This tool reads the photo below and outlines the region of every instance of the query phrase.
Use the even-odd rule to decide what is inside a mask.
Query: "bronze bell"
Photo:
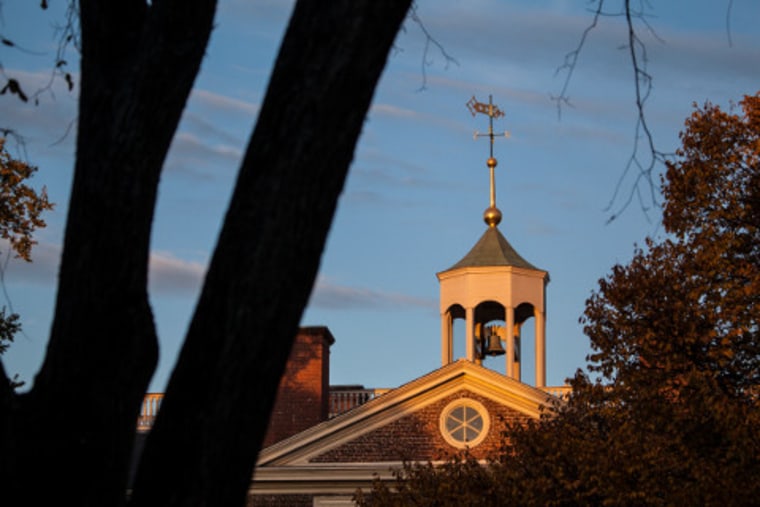
[[[497,356],[504,355],[505,351],[501,343],[499,335],[489,329],[486,336],[487,342],[487,346],[485,352],[486,355],[491,356]]]

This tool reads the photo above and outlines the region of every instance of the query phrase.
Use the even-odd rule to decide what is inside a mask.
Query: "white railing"
[[[339,389],[331,389],[329,395],[329,413],[328,417],[331,418],[336,416],[363,404],[388,391],[389,389],[376,388],[372,389],[359,388],[353,389]]]
[[[337,388],[339,389],[331,389],[329,395],[329,417],[331,418],[363,404],[388,391],[389,389],[376,388],[372,389],[359,388],[353,389]],[[160,408],[164,395],[163,393],[147,393],[144,398],[137,423],[137,430],[145,432],[151,429]]]
[[[149,431],[152,427],[164,396],[164,393],[147,393],[144,398],[137,424],[138,431]]]
[[[330,389],[329,398],[329,419],[361,405],[388,391],[388,388],[338,388]],[[144,398],[137,424],[137,431],[149,431],[152,427],[161,405],[164,395],[163,393],[147,393]],[[546,386],[539,389],[559,399],[566,399],[571,391],[571,386]]]
[[[565,399],[568,397],[572,390],[571,386],[565,385],[561,386],[548,386],[540,387],[541,390],[557,398],[561,399]]]

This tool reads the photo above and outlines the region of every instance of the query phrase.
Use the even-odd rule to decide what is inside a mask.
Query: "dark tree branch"
[[[459,62],[450,54],[446,51],[442,44],[431,34],[417,13],[417,8],[416,4],[412,4],[409,13],[409,17],[418,27],[422,32],[425,38],[425,43],[422,55],[421,65],[422,83],[418,90],[421,91],[427,89],[427,68],[433,64],[433,60],[430,55],[431,49],[436,49],[444,59],[445,64],[444,68],[448,69],[449,65],[453,64],[458,66]]]
[[[645,115],[645,105],[652,89],[652,77],[646,70],[648,61],[646,47],[637,35],[634,24],[635,19],[642,20],[646,23],[644,11],[633,11],[630,5],[630,0],[625,0],[625,16],[628,29],[628,42],[627,46],[634,74],[635,100],[637,112],[634,140],[634,149],[627,163],[626,168],[618,182],[613,196],[605,210],[612,212],[607,222],[613,221],[626,209],[636,196],[639,200],[640,207],[645,215],[650,205],[659,206],[657,195],[657,183],[654,176],[654,171],[659,163],[664,163],[667,155],[657,149]],[[617,196],[624,181],[624,177],[631,168],[636,169],[637,175],[626,199],[619,208],[614,208]],[[639,143],[642,137],[648,151],[648,160],[642,161],[639,154]],[[642,199],[640,187],[641,183],[648,187],[649,205]]]
[[[15,150],[20,154],[19,158],[23,160],[28,160],[28,155],[25,138],[13,128],[8,128],[0,127],[0,136],[6,139],[12,139],[15,146]]]
[[[54,61],[55,65],[51,73],[50,79],[45,86],[34,94],[35,104],[37,104],[39,96],[46,92],[52,92],[52,88],[56,79],[63,79],[65,82],[69,91],[73,91],[74,83],[71,73],[65,70],[68,64],[66,58],[69,48],[73,46],[76,51],[81,52],[81,42],[80,35],[81,31],[79,23],[79,13],[76,4],[73,0],[69,0],[65,16],[65,22],[55,27],[58,37],[58,44]]]
[[[54,96],[53,88],[57,80],[63,79],[66,84],[68,91],[72,91],[75,86],[73,76],[67,70],[68,63],[66,59],[66,55],[72,46],[78,51],[81,49],[79,19],[79,12],[75,0],[67,0],[67,6],[63,23],[55,27],[58,41],[56,52],[47,82],[29,95],[23,90],[27,87],[15,78],[7,74],[0,61],[0,76],[5,80],[0,95],[9,92],[23,102],[31,102],[35,105],[39,105],[40,97],[46,94]],[[34,57],[44,57],[46,53],[29,50],[0,34],[2,45]],[[23,147],[23,137],[8,126],[0,126],[4,137],[12,133],[17,145]],[[47,2],[42,1],[40,6],[43,10],[47,9]],[[70,124],[61,140],[66,137],[71,128]],[[26,160],[26,150],[22,149],[25,158]]]
[[[573,74],[577,66],[578,59],[589,35],[596,27],[602,14],[604,0],[599,0],[592,21],[583,32],[579,42],[575,49],[566,54],[563,64],[556,69],[555,76],[566,70],[567,73],[560,92],[558,96],[550,95],[552,101],[556,102],[558,118],[561,118],[562,108],[564,106],[572,107],[568,93]]]
[[[636,9],[629,0],[625,0],[623,12],[609,12],[604,9],[604,0],[597,0],[592,20],[582,34],[579,42],[575,49],[566,55],[564,63],[558,68],[557,72],[567,72],[559,95],[550,97],[556,103],[559,118],[563,107],[572,105],[568,94],[569,86],[581,52],[591,31],[596,28],[601,17],[625,17],[627,29],[627,42],[626,46],[634,75],[634,91],[637,117],[634,129],[633,150],[615,186],[612,197],[604,210],[610,213],[607,222],[615,220],[636,199],[644,214],[653,206],[659,206],[657,185],[655,171],[659,164],[663,164],[669,155],[657,149],[645,113],[646,103],[652,90],[652,77],[647,70],[647,54],[646,47],[636,31],[636,23],[640,23],[657,40],[662,41],[648,21],[647,16],[648,1],[640,0]],[[636,175],[626,195],[622,190],[633,170]],[[645,147],[646,155],[642,155],[642,143]],[[642,190],[642,186],[646,188],[646,199]],[[621,195],[625,195],[621,204],[619,200]]]
[[[56,26],[56,31],[58,43],[49,78],[47,82],[30,95],[25,93],[20,82],[6,73],[4,68],[0,62],[0,71],[5,81],[4,90],[8,89],[11,93],[16,94],[24,103],[30,100],[38,106],[40,96],[46,93],[51,93],[56,80],[61,78],[65,81],[69,92],[74,88],[73,76],[66,69],[68,64],[65,57],[71,45],[80,50],[79,32],[80,33],[78,8],[73,0],[67,0],[67,5],[64,23]],[[46,53],[31,50],[0,34],[0,42],[5,46],[21,52],[30,56],[44,57]],[[43,2],[41,9],[46,9],[47,5]]]
[[[64,142],[73,129],[77,126],[77,118],[74,118],[68,122],[65,129],[63,133],[60,137],[50,144],[51,147],[56,146]]]
[[[9,248],[4,252],[0,252],[2,256],[2,264],[0,267],[0,287],[2,290],[3,297],[11,313],[15,313],[13,309],[13,305],[5,283],[5,274],[9,263],[12,257],[12,250],[9,244]]]

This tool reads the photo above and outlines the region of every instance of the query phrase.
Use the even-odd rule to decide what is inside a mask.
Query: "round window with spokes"
[[[482,442],[487,435],[490,425],[490,418],[488,412],[482,404],[472,399],[462,398],[448,404],[441,413],[440,424],[440,430],[445,440],[451,445],[458,448],[474,447]]]

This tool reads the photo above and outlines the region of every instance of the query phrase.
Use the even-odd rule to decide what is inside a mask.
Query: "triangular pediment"
[[[299,467],[308,466],[332,451],[418,412],[422,412],[451,397],[462,396],[475,397],[492,406],[504,407],[524,418],[539,418],[543,406],[557,400],[546,392],[464,359],[460,359],[428,374],[387,392],[364,404],[264,449],[260,454],[257,467]]]

